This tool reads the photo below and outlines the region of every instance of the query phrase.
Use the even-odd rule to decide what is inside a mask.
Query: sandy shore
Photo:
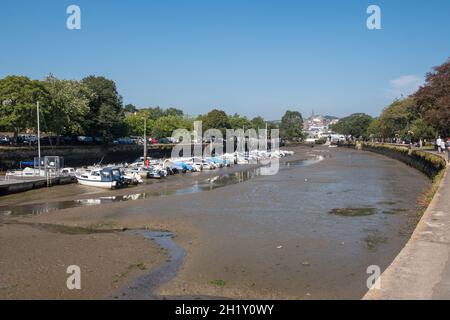
[[[159,247],[139,236],[133,236],[121,233],[65,234],[58,231],[50,231],[29,225],[3,224],[0,228],[1,256],[0,266],[1,280],[0,299],[78,299],[111,298],[120,293],[120,288],[127,285],[132,279],[163,263],[166,255]],[[81,290],[67,290],[66,281],[69,276],[66,272],[69,265],[78,265],[81,269]]]
[[[302,225],[302,215],[295,214],[298,210],[308,212],[310,208],[288,208],[279,195],[297,190],[299,194],[306,194],[316,188],[332,185],[337,179],[329,170],[345,170],[347,151],[324,148],[295,148],[296,154],[282,161],[293,161],[320,154],[325,156],[323,163],[315,164],[304,170],[298,170],[295,180],[287,170],[281,175],[286,191],[278,190],[276,178],[259,177],[250,181],[207,192],[163,197],[150,197],[146,199],[78,208],[69,208],[32,216],[4,217],[0,229],[1,240],[0,271],[1,279],[0,298],[59,298],[68,299],[77,298],[100,299],[116,297],[138,277],[167,262],[168,255],[155,244],[139,236],[121,232],[82,234],[67,234],[14,223],[19,222],[31,224],[41,223],[86,228],[90,230],[128,228],[133,229],[168,230],[175,234],[174,241],[187,253],[181,269],[175,278],[158,288],[157,295],[170,297],[185,296],[189,297],[270,298],[298,299],[317,298],[357,298],[365,294],[360,284],[365,278],[364,270],[354,266],[352,273],[349,259],[356,249],[364,261],[374,260],[383,266],[387,266],[406,241],[415,224],[414,220],[403,236],[399,231],[411,217],[405,215],[377,217],[384,226],[386,218],[394,219],[394,227],[387,227],[386,236],[391,242],[377,251],[362,249],[366,242],[358,240],[350,241],[345,234],[331,235],[336,224],[348,222],[330,217],[326,204],[315,204],[325,215],[325,234],[334,240],[327,240],[315,232],[315,226]],[[169,191],[192,185],[195,181],[218,175],[218,171],[174,177],[144,186],[110,192],[87,192],[77,186],[56,187],[39,194],[33,191],[22,196],[9,196],[1,199],[3,205],[22,205],[44,199],[56,201],[156,191]],[[405,166],[378,156],[366,155],[387,163],[407,179],[418,182],[405,185],[400,193],[410,192],[411,197],[417,197],[427,186],[427,179],[419,173]],[[83,290],[73,292],[66,289],[66,267],[73,264],[80,265],[85,276]],[[266,212],[262,217],[253,217],[255,204],[269,198],[274,200],[257,211]],[[373,231],[357,224],[359,237],[372,236]],[[247,169],[241,165],[222,171],[229,173]],[[339,251],[343,263],[332,266]],[[354,281],[355,285],[341,288],[342,283]],[[409,197],[403,205],[413,207]],[[398,189],[396,182],[399,178],[394,175],[393,187]],[[286,219],[274,214],[285,211]],[[66,188],[76,188],[72,195]],[[336,279],[341,272],[343,279]]]

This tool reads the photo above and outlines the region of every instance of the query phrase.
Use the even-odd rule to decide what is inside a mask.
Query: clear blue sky
[[[409,93],[423,81],[424,76],[433,66],[443,63],[450,55],[450,0],[337,1],[193,0],[113,0],[2,0],[0,4],[0,77],[12,74],[26,75],[39,80],[50,73],[63,78],[80,79],[88,75],[103,75],[115,80],[125,102],[140,106],[178,107],[193,115],[203,113],[217,106],[229,113],[237,112],[251,117],[261,115],[269,119],[279,119],[286,109],[295,109],[308,116],[313,108],[318,113],[342,116],[355,112],[364,112],[375,115],[396,96]],[[80,5],[82,14],[82,30],[71,30],[66,29],[66,7],[71,4]],[[371,4],[380,5],[382,12],[382,30],[371,31],[366,28],[367,8]]]

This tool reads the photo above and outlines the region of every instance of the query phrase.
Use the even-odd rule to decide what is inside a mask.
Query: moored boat
[[[79,184],[89,186],[111,189],[118,188],[126,185],[125,180],[119,168],[105,167],[107,168],[96,168],[89,171],[78,173],[76,175],[77,180]]]

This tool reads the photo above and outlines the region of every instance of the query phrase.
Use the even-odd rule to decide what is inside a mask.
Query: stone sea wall
[[[432,179],[438,175],[446,167],[446,163],[445,159],[437,155],[425,151],[410,149],[407,147],[385,144],[368,143],[360,143],[355,147],[387,156],[403,162],[416,169],[422,172]]]

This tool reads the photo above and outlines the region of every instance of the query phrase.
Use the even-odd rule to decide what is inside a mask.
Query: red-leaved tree
[[[440,135],[450,137],[450,57],[445,63],[437,67],[433,68],[433,72],[428,73],[426,77],[426,83],[416,92],[414,96],[416,100],[417,107],[417,111],[423,116],[426,121],[436,129]]]

